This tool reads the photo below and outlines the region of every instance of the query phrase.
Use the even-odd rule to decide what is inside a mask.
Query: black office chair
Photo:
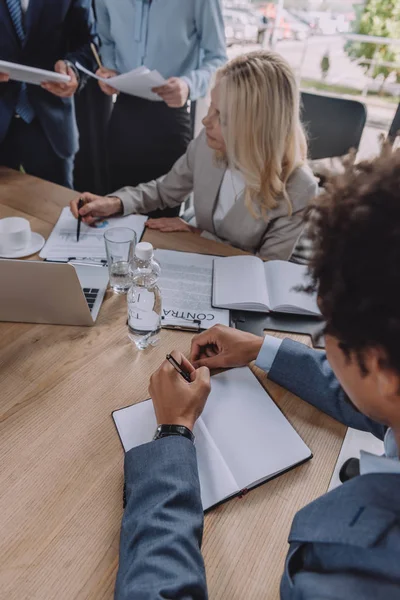
[[[320,94],[301,92],[302,106],[302,121],[308,137],[309,157],[311,161],[345,156],[351,148],[358,150],[362,134],[366,121],[366,107],[361,102],[339,98]],[[299,238],[289,261],[300,264],[308,264],[311,254],[311,243],[308,238],[307,232],[303,230],[303,234]],[[319,186],[324,187],[326,180],[326,166],[313,165],[313,171],[319,181]]]
[[[301,92],[302,106],[302,120],[308,136],[309,150],[309,158],[313,160],[345,156],[351,148],[358,149],[365,124],[367,114],[365,105],[358,101],[339,98],[320,94]]]
[[[391,125],[388,136],[391,141],[394,142],[395,138],[398,134],[399,131],[400,133],[400,102]]]

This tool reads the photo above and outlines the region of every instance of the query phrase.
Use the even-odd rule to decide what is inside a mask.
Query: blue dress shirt
[[[224,29],[220,0],[143,0],[95,0],[98,33],[102,41],[101,55],[104,66],[120,73],[126,72],[143,65],[152,70],[156,68],[164,78],[180,77],[186,81],[189,87],[189,98],[194,100],[205,95],[210,84],[212,73],[227,60]]]
[[[393,431],[390,427],[385,434],[384,445],[385,454],[380,456],[361,450],[360,455],[360,471],[361,475],[372,473],[395,473],[400,474],[400,454]],[[258,367],[267,372],[271,369],[272,365],[279,350],[282,340],[266,334],[263,345],[261,348],[255,363]]]

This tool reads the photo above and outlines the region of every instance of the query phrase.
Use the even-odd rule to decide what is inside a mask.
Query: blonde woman
[[[126,187],[105,198],[86,193],[80,213],[86,223],[114,214],[147,213],[157,209],[180,206],[192,191],[194,198],[195,226],[179,218],[150,219],[146,224],[150,228],[165,231],[185,231],[226,242],[269,259],[289,259],[303,226],[303,214],[308,203],[316,195],[317,185],[311,172],[305,164],[307,147],[299,116],[299,92],[295,77],[289,65],[280,55],[265,51],[257,51],[238,57],[219,70],[215,86],[211,94],[211,105],[203,123],[204,129],[190,145],[187,151],[164,177],[136,187]],[[77,199],[71,202],[71,210],[77,218]]]

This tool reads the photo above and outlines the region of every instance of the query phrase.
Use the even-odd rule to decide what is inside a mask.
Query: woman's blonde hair
[[[300,96],[295,76],[291,68],[284,58],[276,53],[268,51],[256,51],[238,57],[232,60],[218,71],[218,81],[220,85],[220,112],[222,128],[226,147],[226,159],[230,167],[238,169],[246,181],[245,196],[246,205],[253,215],[267,217],[267,212],[277,206],[278,200],[281,196],[287,201],[289,215],[292,211],[292,206],[286,191],[286,182],[294,170],[303,163],[307,155],[307,145],[305,136],[300,120]]]

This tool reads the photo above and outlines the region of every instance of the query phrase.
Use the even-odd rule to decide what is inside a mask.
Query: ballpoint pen
[[[84,203],[82,198],[80,198],[78,202],[78,213],[77,232],[77,242],[79,242],[80,232],[81,221],[82,219],[81,214],[80,216],[79,211],[82,207]]]
[[[189,373],[183,370],[181,366],[174,358],[174,357],[167,353],[166,358],[167,360],[184,379],[189,383],[191,383],[191,378]]]

